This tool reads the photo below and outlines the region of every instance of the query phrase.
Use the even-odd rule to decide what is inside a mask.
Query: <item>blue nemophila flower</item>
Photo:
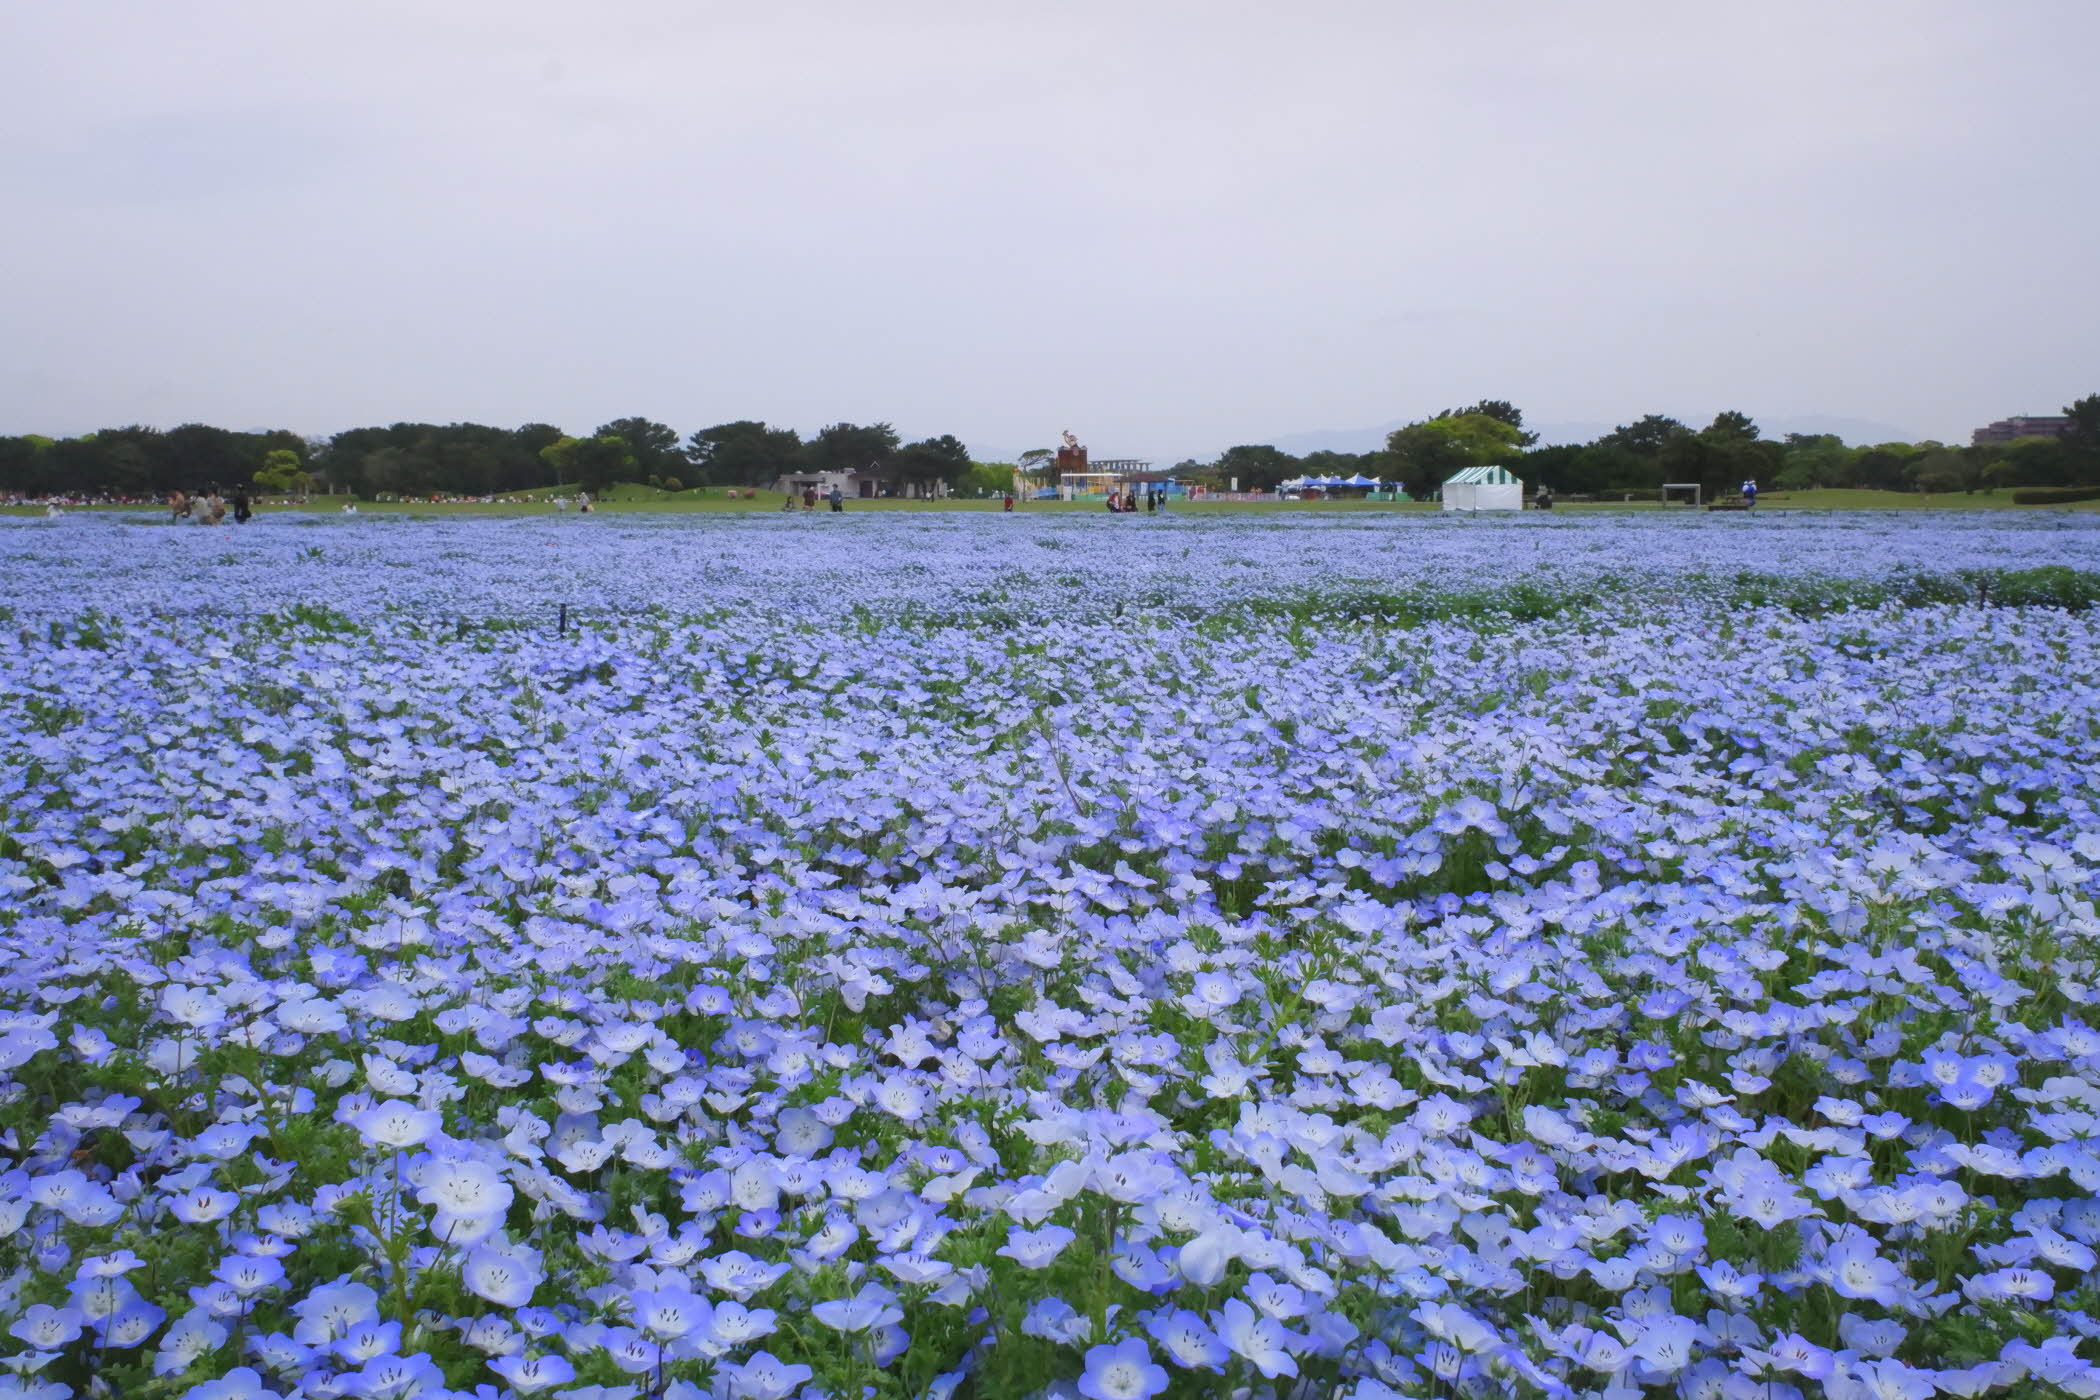
[[[1168,1387],[1168,1372],[1154,1362],[1146,1343],[1141,1338],[1127,1338],[1117,1343],[1098,1345],[1088,1349],[1085,1358],[1085,1371],[1078,1383],[1079,1392],[1091,1400],[1146,1400]]]
[[[442,1124],[440,1113],[398,1101],[389,1101],[362,1110],[350,1117],[350,1124],[369,1145],[383,1149],[399,1150],[417,1146],[427,1140]]]
[[[219,1347],[229,1336],[226,1325],[210,1317],[202,1309],[193,1309],[169,1326],[161,1339],[153,1365],[154,1375],[177,1374],[187,1370],[198,1357]]]
[[[40,1304],[32,1305],[10,1325],[8,1333],[35,1350],[54,1350],[69,1343],[79,1336],[88,1319],[80,1308]]]
[[[1008,1241],[994,1252],[1013,1260],[1025,1269],[1040,1269],[1048,1267],[1075,1237],[1075,1232],[1063,1226],[1051,1224],[1032,1230],[1015,1227],[1009,1231]]]
[[[1298,1366],[1290,1351],[1290,1344],[1304,1339],[1282,1327],[1275,1319],[1258,1313],[1237,1297],[1226,1300],[1221,1311],[1210,1318],[1217,1334],[1227,1347],[1269,1378],[1298,1375]]]
[[[895,1295],[878,1284],[870,1283],[863,1286],[852,1298],[827,1300],[814,1305],[810,1310],[818,1320],[834,1330],[851,1333],[867,1331],[897,1323],[902,1317]]]
[[[574,1379],[577,1371],[564,1357],[549,1354],[533,1355],[511,1354],[492,1359],[487,1365],[521,1395],[531,1395]]]
[[[720,1370],[727,1385],[727,1393],[748,1400],[783,1400],[812,1377],[812,1368],[805,1364],[784,1362],[769,1352],[761,1350],[742,1363],[726,1363]]]
[[[694,1332],[709,1332],[713,1326],[713,1310],[707,1301],[686,1287],[675,1285],[636,1293],[630,1301],[634,1323],[647,1335],[661,1342],[676,1341]]]
[[[474,1295],[500,1307],[517,1308],[528,1303],[543,1278],[538,1252],[522,1245],[484,1242],[471,1249],[461,1267],[461,1283]]]
[[[443,1384],[443,1373],[426,1353],[417,1353],[409,1356],[387,1355],[374,1357],[341,1381],[346,1392],[365,1400],[390,1400],[422,1394]]]
[[[236,1366],[222,1377],[202,1382],[184,1392],[183,1400],[282,1400],[282,1394],[266,1385],[262,1376],[250,1366]]]
[[[353,1326],[378,1316],[378,1294],[366,1284],[349,1280],[339,1280],[318,1286],[291,1305],[298,1320],[293,1335],[298,1343],[309,1346],[325,1345],[347,1334]]]
[[[1202,1316],[1185,1309],[1163,1309],[1147,1319],[1146,1328],[1172,1362],[1183,1369],[1221,1370],[1231,1351],[1217,1336]]]
[[[242,1298],[246,1299],[278,1286],[286,1276],[285,1267],[279,1258],[266,1255],[239,1254],[222,1259],[214,1271],[214,1276]]]
[[[2100,648],[2090,613],[1981,605],[1742,605],[1738,567],[1777,587],[1891,588],[1893,563],[2100,562],[2100,531],[2075,523],[1764,523],[1757,539],[1682,522],[1534,522],[1459,533],[1441,522],[1201,524],[1144,558],[1069,521],[1026,521],[994,542],[963,519],[886,518],[840,547],[724,519],[703,587],[658,528],[617,524],[558,550],[576,576],[667,610],[558,634],[431,629],[385,599],[515,599],[549,523],[431,524],[300,561],[265,528],[209,584],[230,599],[267,567],[272,608],[310,586],[353,625],[133,618],[89,646],[1,628],[0,1060],[18,1088],[0,1216],[34,1296],[125,1365],[181,1367],[181,1389],[240,1359],[282,1391],[405,1393],[428,1378],[381,1364],[435,1335],[481,1359],[564,1355],[650,1384],[664,1362],[727,1392],[752,1346],[772,1345],[791,1394],[832,1328],[786,1325],[806,1302],[888,1285],[848,1349],[861,1366],[896,1353],[907,1308],[988,1309],[964,1369],[982,1386],[1017,1385],[990,1300],[1076,1358],[1125,1336],[1132,1310],[1162,1367],[1223,1370],[1234,1353],[1334,1372],[1338,1394],[1517,1384],[1540,1390],[1864,1384],[1852,1363],[1899,1357],[1949,1392],[2007,1384],[2012,1367],[2083,1385],[2075,1347],[1949,1370],[1938,1350],[2011,1304],[2060,1340],[2090,1332],[2076,1289],[2100,1240],[2095,981],[2076,953],[2100,927],[2092,711]],[[185,577],[175,532],[99,522],[60,553],[0,535],[10,607],[49,611]],[[1581,610],[1522,624],[1442,613],[1438,589],[1524,579]],[[673,1341],[627,1321],[630,1299],[684,1290],[712,1317]],[[1074,618],[1074,598],[1113,588],[1145,601],[1116,629]],[[853,628],[810,623],[815,578],[862,605]],[[360,1114],[426,1114],[423,1134],[368,1135]],[[136,1224],[138,1267],[104,1267],[103,1240]],[[1834,1344],[1813,1303],[1852,1289]],[[111,1064],[151,1084],[108,1095]],[[1077,1234],[1108,1252],[1075,1273]]]

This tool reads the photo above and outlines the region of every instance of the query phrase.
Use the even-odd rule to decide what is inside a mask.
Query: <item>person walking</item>
[[[233,499],[233,516],[236,524],[245,524],[252,516],[251,500],[245,489],[237,491]]]
[[[802,507],[805,512],[814,510],[817,498],[816,490],[814,485],[805,487],[802,498]]]
[[[1755,481],[1752,479],[1743,481],[1741,489],[1746,508],[1754,508],[1758,489]]]
[[[1015,495],[1009,490],[1003,495],[1002,513],[1012,513],[1015,508]]]
[[[828,494],[830,509],[832,513],[842,513],[844,497],[842,488],[834,482]]]

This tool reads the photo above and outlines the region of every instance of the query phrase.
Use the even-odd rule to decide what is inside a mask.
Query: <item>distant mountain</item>
[[[1374,427],[1351,429],[1329,429],[1289,434],[1271,440],[1269,444],[1294,456],[1303,456],[1320,451],[1359,453],[1382,450],[1389,434],[1411,420],[1396,420]]]
[[[976,443],[967,444],[971,460],[981,463],[1015,463],[1024,449]]]
[[[1914,430],[1876,421],[1820,414],[1808,414],[1758,420],[1764,436],[1777,439],[1791,433],[1836,435],[1852,446],[1897,442],[1910,443],[1927,436]]]

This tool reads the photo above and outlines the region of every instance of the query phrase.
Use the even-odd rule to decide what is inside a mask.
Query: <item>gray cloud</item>
[[[1773,3],[1745,11],[1658,3],[1495,7],[1369,3],[785,4],[462,2],[317,7],[203,3],[17,7],[0,25],[15,77],[0,95],[0,177],[17,196],[0,237],[0,431],[82,431],[124,420],[282,424],[313,431],[402,418],[550,419],[575,429],[636,411],[688,428],[748,415],[810,428],[845,417],[1020,447],[1072,425],[1100,452],[1165,454],[1414,415],[1485,394],[1513,399],[1542,421],[1623,421],[1646,411],[1850,415],[1940,437],[2100,388],[2094,89],[2085,72],[2100,13],[2084,3]]]

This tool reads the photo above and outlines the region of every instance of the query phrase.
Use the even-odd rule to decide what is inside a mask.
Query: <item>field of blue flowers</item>
[[[1123,520],[852,516],[426,522],[269,517],[239,531],[106,519],[0,522],[0,1333],[0,1398],[564,1397],[568,1400],[1495,1396],[1872,1397],[2100,1395],[2100,794],[2100,522],[2063,517]]]

